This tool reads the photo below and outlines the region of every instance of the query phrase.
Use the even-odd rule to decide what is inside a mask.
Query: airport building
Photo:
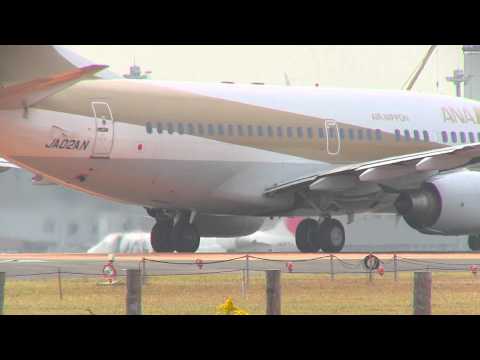
[[[463,45],[464,59],[464,75],[465,73],[464,93],[466,98],[472,99],[480,101],[480,45]]]

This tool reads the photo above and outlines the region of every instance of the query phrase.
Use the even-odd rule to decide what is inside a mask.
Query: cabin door
[[[114,121],[111,110],[108,104],[104,102],[92,102],[92,108],[95,120],[95,140],[92,157],[97,158],[109,158],[113,147],[114,135]]]

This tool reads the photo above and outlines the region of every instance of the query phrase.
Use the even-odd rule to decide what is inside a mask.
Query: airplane
[[[151,247],[158,252],[196,252],[202,237],[225,237],[246,236],[260,229],[266,218],[302,216],[306,218],[298,225],[295,236],[296,246],[302,252],[340,252],[346,241],[344,225],[335,217],[346,216],[351,223],[357,213],[388,213],[401,215],[409,225],[421,233],[452,236],[480,233],[480,224],[477,220],[480,174],[476,170],[480,154],[480,103],[466,99],[401,91],[335,89],[316,87],[187,83],[164,81],[121,79],[106,73],[107,66],[94,64],[56,46],[0,46],[0,155],[9,162],[1,166],[17,166],[37,174],[47,181],[109,200],[142,206],[156,222],[151,232]],[[480,250],[480,238],[471,236],[471,248]]]

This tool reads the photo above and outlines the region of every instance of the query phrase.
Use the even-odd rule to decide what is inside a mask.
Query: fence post
[[[413,311],[413,315],[431,315],[431,298],[432,276],[432,272],[414,272],[414,278]]]
[[[266,273],[266,315],[281,315],[281,270],[267,270]]]
[[[246,295],[246,282],[245,269],[242,269],[241,272],[242,276],[241,283],[241,287],[242,297],[245,297]]]
[[[142,307],[141,290],[142,289],[141,282],[141,275],[139,269],[127,269],[127,275],[126,298],[126,315],[141,315],[142,311]]]
[[[334,279],[334,267],[333,258],[334,260],[332,253],[330,256],[330,277],[332,282]]]
[[[142,285],[145,285],[146,283],[146,261],[144,257],[142,259]]]
[[[247,253],[246,258],[246,289],[248,290],[250,282],[250,270],[249,272],[250,265],[249,256]]]
[[[395,253],[393,257],[394,265],[394,281],[398,281],[398,269],[397,256]]]
[[[3,315],[4,303],[4,298],[5,280],[6,276],[5,272],[0,272],[0,315]]]
[[[61,269],[59,268],[57,268],[57,276],[58,280],[59,296],[60,300],[63,300],[63,292],[62,288],[61,273]]]

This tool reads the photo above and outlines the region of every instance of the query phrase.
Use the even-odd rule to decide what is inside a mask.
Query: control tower
[[[144,73],[142,73],[140,66],[136,65],[134,60],[134,64],[130,67],[130,71],[129,74],[127,74],[123,75],[124,78],[131,79],[148,79],[152,72],[151,71],[147,71]]]
[[[466,80],[464,83],[464,97],[475,100],[480,101],[480,45],[463,45],[464,59],[464,75]]]

